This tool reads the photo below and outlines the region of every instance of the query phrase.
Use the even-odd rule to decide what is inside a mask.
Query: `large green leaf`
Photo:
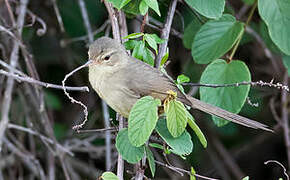
[[[169,131],[173,137],[177,137],[181,135],[184,131],[186,127],[187,123],[187,111],[183,104],[183,103],[174,99],[172,100],[171,100],[167,103],[164,104],[164,110],[166,114],[167,123],[167,127]]]
[[[160,16],[161,16],[159,9],[159,6],[157,0],[142,0],[145,1],[146,4],[151,8]]]
[[[196,35],[193,42],[192,47],[192,55],[196,63],[202,64],[206,64],[224,55],[227,51],[231,49],[235,43],[242,34],[244,30],[243,23],[236,21],[234,17],[228,14],[221,16],[221,18],[217,20],[213,20],[209,21],[202,26]]]
[[[128,120],[128,129],[129,139],[132,144],[133,145],[137,147],[142,146],[149,138],[156,125],[156,123],[158,119],[158,106],[162,105],[161,104],[161,101],[150,96],[145,96],[138,100],[133,107],[130,112]]]
[[[268,27],[270,36],[273,41],[285,54],[290,55],[290,23],[290,1],[288,0],[259,0],[258,3],[258,9],[261,16],[263,20],[264,20]]]
[[[193,8],[198,12],[204,16],[208,17],[209,18],[217,18],[221,17],[224,10],[225,4],[225,0],[185,0],[187,4],[191,6]]]
[[[101,177],[103,180],[120,180],[118,178],[114,173],[110,172],[104,172]]]
[[[244,62],[238,60],[234,60],[228,63],[224,60],[219,59],[214,61],[209,65],[207,67],[204,71],[201,77],[200,84],[228,84],[241,82],[245,81],[247,82],[251,81],[250,71]],[[220,87],[221,88],[201,87],[200,90],[200,96],[201,100],[208,103],[229,111],[234,113],[238,113],[241,109],[245,102],[248,95],[250,89],[250,85],[242,85],[244,86]],[[225,125],[229,122],[222,119],[214,116],[213,119],[215,123],[219,126]]]
[[[201,23],[196,16],[192,16],[192,20],[186,27],[184,31],[184,34],[182,40],[183,40],[183,44],[185,47],[186,48],[191,49],[194,38],[196,34],[201,27],[202,25]]]
[[[166,126],[166,122],[164,118],[160,118],[162,119],[159,119],[155,128],[157,132],[168,145],[172,148],[174,153],[181,155],[191,154],[193,147],[193,143],[192,143],[190,134],[185,130],[182,135],[176,138],[173,137],[168,130]]]
[[[113,6],[119,10],[130,2],[132,0],[107,0],[105,1],[111,2]]]
[[[123,159],[130,163],[134,164],[141,160],[144,156],[145,150],[144,151],[144,146],[138,147],[133,146],[130,142],[128,136],[128,129],[126,128],[119,131],[119,132],[116,139],[116,147],[118,151],[121,155]]]

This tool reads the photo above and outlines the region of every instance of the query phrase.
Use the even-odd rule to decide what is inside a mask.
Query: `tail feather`
[[[220,108],[206,103],[192,97],[188,96],[187,97],[187,98],[191,103],[192,108],[201,110],[202,111],[225,119],[238,124],[248,127],[256,129],[260,129],[268,131],[273,132],[273,130],[269,129],[267,125],[249,119],[238,115],[227,111]]]

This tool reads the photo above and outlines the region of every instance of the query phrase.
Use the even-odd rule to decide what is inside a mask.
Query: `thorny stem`
[[[229,61],[230,63],[239,45],[245,31],[245,30],[240,34],[240,36],[235,44],[234,48],[233,49],[227,62],[229,63]],[[251,9],[250,13],[244,26],[245,29],[246,29],[249,24],[250,20],[251,20],[257,6],[257,0],[256,0]]]

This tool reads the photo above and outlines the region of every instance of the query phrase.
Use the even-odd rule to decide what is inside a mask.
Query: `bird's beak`
[[[93,61],[89,59],[83,66],[83,67],[87,67],[92,64]]]

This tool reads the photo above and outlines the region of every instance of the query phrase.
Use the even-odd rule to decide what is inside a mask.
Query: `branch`
[[[176,7],[177,3],[177,0],[172,0],[170,3],[168,12],[165,24],[164,23],[164,28],[162,29],[161,38],[165,40],[165,42],[159,46],[158,56],[157,56],[155,65],[158,69],[160,65],[162,57],[165,55],[167,46],[168,44],[169,36],[172,23]]]
[[[273,79],[269,82],[264,82],[260,80],[261,81],[253,82],[243,82],[228,84],[209,84],[191,83],[182,83],[182,85],[189,86],[194,86],[209,87],[213,88],[228,87],[237,87],[243,85],[260,86],[264,86],[273,87],[275,88],[284,90],[289,92],[289,88],[288,85],[284,85],[280,83],[278,83],[274,84],[273,82],[274,80]]]
[[[60,12],[56,3],[56,0],[51,0],[51,1],[53,5],[53,6],[57,19],[58,22],[61,30],[61,32],[65,32],[64,26],[61,15],[60,16]]]
[[[20,75],[8,72],[1,69],[0,70],[0,74],[4,75],[11,78],[15,79],[21,82],[21,81],[36,85],[41,86],[47,88],[62,89],[63,91],[64,87],[66,90],[73,91],[80,91],[89,92],[89,88],[87,86],[79,87],[73,87],[67,86],[63,87],[62,85],[57,85],[49,83],[39,81],[32,78],[28,76],[20,76]]]
[[[9,113],[11,104],[13,87],[14,85],[14,79],[11,77],[7,79],[5,92],[4,93],[4,97],[3,102],[1,106],[2,107],[1,112],[0,131],[0,153],[2,149],[2,145],[5,131],[9,122]],[[23,27],[27,8],[28,0],[22,0],[20,1],[19,14],[17,20],[17,28],[18,26],[17,33],[20,38],[21,36]],[[19,54],[18,56],[19,49],[19,43],[15,40],[14,39],[14,43],[10,58],[10,65],[15,68],[18,63]]]

